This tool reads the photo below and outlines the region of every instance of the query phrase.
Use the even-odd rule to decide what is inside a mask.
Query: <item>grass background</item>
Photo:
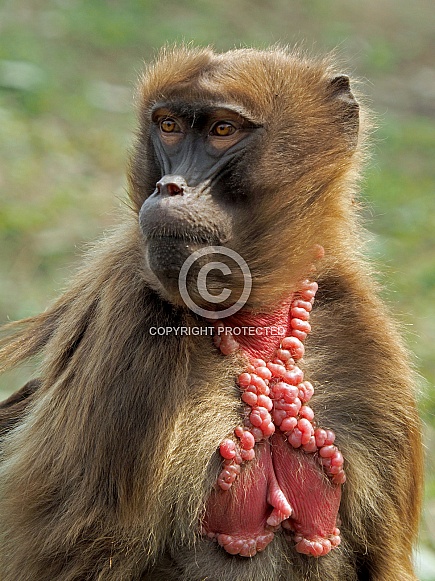
[[[96,238],[116,220],[116,212],[125,195],[124,167],[135,124],[132,97],[135,82],[144,62],[165,42],[182,41],[214,45],[218,50],[247,45],[261,47],[278,42],[304,45],[310,52],[321,53],[337,47],[348,72],[360,78],[378,121],[371,163],[364,183],[367,228],[373,233],[370,251],[379,265],[385,284],[385,295],[400,318],[421,378],[421,412],[425,422],[427,454],[427,489],[421,537],[421,580],[435,581],[435,478],[435,193],[435,67],[435,12],[432,0],[299,0],[118,0],[0,0],[0,322],[35,314],[57,295],[78,259],[84,243]],[[6,395],[26,379],[25,369],[0,378],[0,396]]]

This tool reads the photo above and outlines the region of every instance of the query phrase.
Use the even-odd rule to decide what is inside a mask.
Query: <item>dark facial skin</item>
[[[262,128],[250,120],[235,108],[224,106],[214,106],[177,101],[155,104],[151,114],[152,123],[150,134],[156,162],[160,175],[155,190],[143,203],[139,217],[141,229],[145,239],[147,265],[162,287],[171,294],[177,291],[177,277],[182,264],[191,253],[204,246],[223,245],[232,240],[238,200],[230,197],[228,190],[228,178],[230,172],[261,134]]]

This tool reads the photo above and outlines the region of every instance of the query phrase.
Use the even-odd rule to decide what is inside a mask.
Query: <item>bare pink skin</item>
[[[275,506],[279,510],[285,510],[289,517],[292,509],[282,495],[272,466],[269,443],[265,443],[259,451],[255,459],[255,471],[253,475],[245,471],[240,475],[236,485],[227,491],[218,487],[212,494],[209,499],[203,526],[209,538],[215,539],[228,553],[251,557],[266,547],[273,539],[275,527],[267,526],[267,520]]]
[[[273,539],[274,533],[282,527],[299,552],[314,556],[324,555],[340,543],[339,531],[336,527],[336,519],[341,497],[341,487],[331,483],[324,475],[313,455],[307,455],[299,451],[290,451],[283,434],[277,433],[257,447],[256,456],[252,463],[252,470],[242,471],[230,491],[225,491],[218,487],[209,498],[203,526],[208,537],[215,540],[230,554],[251,557],[263,550]]]
[[[249,362],[245,371],[239,375],[237,381],[246,410],[244,425],[237,426],[233,435],[222,442],[219,450],[224,463],[217,482],[218,488],[208,501],[203,527],[208,537],[215,540],[230,554],[251,557],[263,549],[273,540],[274,533],[282,527],[298,552],[317,557],[324,555],[340,543],[340,531],[336,526],[342,486],[346,479],[343,467],[343,456],[334,444],[335,434],[316,425],[313,410],[307,405],[314,393],[313,385],[307,381],[297,363],[304,355],[303,341],[311,330],[309,318],[318,284],[307,280],[302,283],[300,290],[272,316],[268,316],[268,328],[261,317],[247,323],[245,318],[218,323],[215,344],[225,356],[240,349],[247,355]],[[253,323],[265,332],[253,335],[232,337],[231,326],[248,326]],[[252,461],[253,470],[241,470],[242,463]],[[280,334],[269,334],[265,331],[273,326],[281,330]]]

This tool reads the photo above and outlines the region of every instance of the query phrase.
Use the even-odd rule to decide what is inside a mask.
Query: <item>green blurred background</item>
[[[263,47],[274,43],[301,44],[314,54],[337,48],[345,70],[363,81],[362,88],[376,113],[378,128],[374,141],[373,156],[364,184],[367,228],[373,233],[370,250],[382,273],[386,297],[399,317],[421,377],[421,409],[425,424],[428,475],[420,554],[420,579],[435,581],[435,486],[435,197],[434,192],[435,162],[435,8],[432,0],[298,0],[124,0],[0,0],[0,323],[38,313],[61,290],[87,241],[94,239],[116,221],[117,209],[125,198],[124,168],[134,129],[133,89],[143,64],[163,43],[180,41],[209,44],[220,50],[245,45]],[[18,387],[29,371],[19,370],[0,379],[1,397]]]

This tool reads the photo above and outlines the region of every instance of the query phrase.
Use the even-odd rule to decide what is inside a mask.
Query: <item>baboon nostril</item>
[[[184,179],[181,176],[170,175],[162,177],[156,184],[156,187],[159,194],[172,196],[177,195],[183,194],[186,183]]]
[[[184,193],[183,192],[183,187],[182,187],[175,183],[170,183],[166,184],[167,193],[170,195],[175,195]]]

